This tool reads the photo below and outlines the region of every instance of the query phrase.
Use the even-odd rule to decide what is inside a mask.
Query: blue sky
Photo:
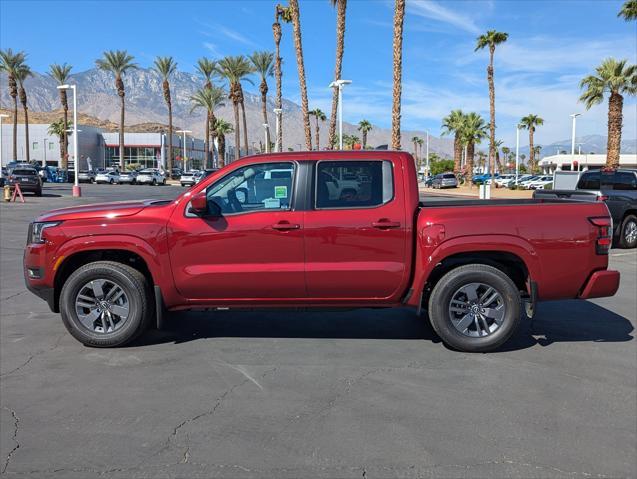
[[[537,131],[537,142],[546,143],[571,137],[569,113],[585,112],[578,122],[578,134],[606,134],[606,105],[586,111],[578,101],[578,82],[606,57],[613,56],[637,63],[637,23],[616,18],[622,2],[617,0],[575,1],[474,0],[446,1],[408,0],[404,37],[403,128],[440,133],[440,119],[453,108],[479,112],[488,118],[488,97],[485,71],[487,52],[474,53],[476,35],[493,28],[510,33],[509,41],[496,51],[496,92],[498,136],[510,144],[514,143],[516,120],[530,112],[545,118],[545,125]],[[31,67],[44,72],[52,62],[70,62],[78,72],[90,68],[105,49],[128,49],[142,66],[149,66],[156,55],[173,55],[182,70],[191,71],[197,58],[205,55],[215,57],[274,48],[271,29],[275,1],[71,1],[0,1],[0,47],[26,50]],[[382,127],[390,126],[393,1],[349,0],[343,77],[353,81],[344,94],[344,119],[356,123],[363,117]],[[335,11],[327,0],[301,0],[301,18],[310,107],[319,107],[329,113],[331,94],[327,86],[333,78],[335,38]],[[299,98],[291,25],[284,25],[282,52],[284,60],[284,96],[296,102]],[[625,100],[624,139],[637,138],[637,105],[634,98]]]

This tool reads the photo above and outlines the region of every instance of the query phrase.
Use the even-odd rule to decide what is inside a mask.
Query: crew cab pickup
[[[408,307],[427,317],[442,340],[455,349],[466,351],[490,351],[507,341],[520,323],[523,309],[531,315],[537,300],[612,296],[619,286],[619,272],[607,270],[611,221],[606,204],[561,200],[485,200],[420,202],[414,160],[408,153],[393,151],[329,151],[280,153],[247,157],[229,164],[171,201],[131,201],[64,208],[43,214],[30,225],[23,266],[28,289],[47,300],[72,335],[87,346],[114,347],[130,342],[152,323],[162,326],[165,311],[279,308],[373,308]],[[355,181],[358,188],[343,188],[342,180]]]

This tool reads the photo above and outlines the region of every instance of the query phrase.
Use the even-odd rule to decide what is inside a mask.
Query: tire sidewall
[[[60,297],[60,310],[63,322],[71,334],[82,343],[89,346],[118,346],[130,341],[136,334],[143,322],[145,313],[140,295],[141,294],[137,286],[128,276],[117,268],[110,266],[101,265],[93,268],[80,268],[69,277],[63,287]],[[81,288],[88,282],[96,279],[104,279],[115,282],[123,289],[129,300],[129,315],[124,325],[119,329],[111,333],[99,333],[91,331],[83,326],[75,311],[75,299]]]
[[[620,241],[623,248],[633,248],[637,247],[637,241],[632,243],[628,243],[625,237],[625,234],[628,224],[632,222],[637,225],[637,217],[632,215],[628,215],[624,220],[622,224]]]
[[[459,267],[448,273],[438,282],[432,293],[429,306],[430,318],[432,325],[443,341],[456,349],[468,352],[482,352],[494,349],[506,342],[516,330],[520,321],[520,304],[519,293],[514,283],[502,272],[495,268],[482,265],[475,265],[483,268],[473,270],[466,267]],[[478,282],[493,287],[499,292],[503,299],[506,311],[503,323],[495,332],[485,337],[469,337],[461,333],[453,325],[448,313],[449,304],[456,291],[464,285]]]

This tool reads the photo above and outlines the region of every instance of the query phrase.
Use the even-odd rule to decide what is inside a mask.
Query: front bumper
[[[578,297],[581,299],[586,299],[612,296],[617,292],[620,281],[620,275],[619,271],[606,270],[602,271],[597,271],[592,274],[585,285]]]

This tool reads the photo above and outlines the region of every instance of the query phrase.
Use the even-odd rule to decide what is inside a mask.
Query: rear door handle
[[[400,222],[395,222],[384,219],[381,219],[381,220],[373,222],[372,225],[374,228],[381,229],[389,229],[398,228],[402,227]]]
[[[273,225],[272,226],[273,229],[283,231],[289,230],[300,229],[300,224],[293,224],[286,221],[282,221]]]

